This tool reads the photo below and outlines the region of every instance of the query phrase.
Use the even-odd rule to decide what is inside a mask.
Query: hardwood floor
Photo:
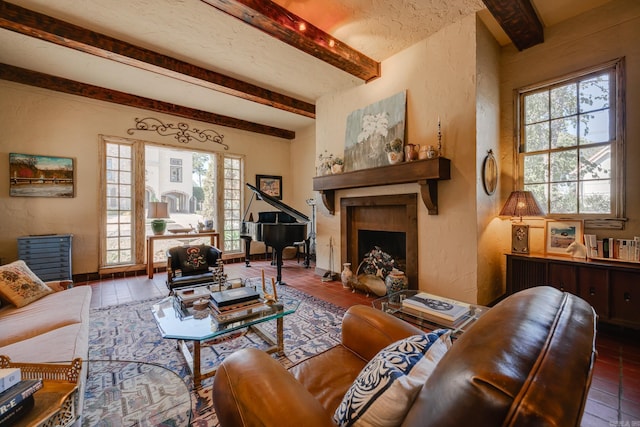
[[[625,330],[600,325],[596,342],[598,353],[593,379],[582,423],[582,427],[640,427],[640,332]],[[120,304],[133,301],[165,296],[169,293],[165,285],[166,273],[155,273],[153,279],[148,279],[146,275],[142,275],[116,279],[110,279],[85,283],[92,287],[93,293],[91,307],[99,307]],[[355,304],[371,304],[375,297],[368,297],[362,293],[354,293],[342,287],[340,281],[323,282],[321,277],[314,274],[314,268],[306,269],[294,259],[284,261],[281,278],[290,286],[339,306],[347,308]],[[251,261],[251,267],[245,267],[244,263],[226,264],[225,270],[229,278],[242,277],[259,277],[263,269],[268,280],[276,274],[275,267],[271,266],[269,261]]]

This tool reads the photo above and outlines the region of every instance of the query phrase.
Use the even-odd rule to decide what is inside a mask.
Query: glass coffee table
[[[215,368],[207,372],[202,372],[201,365],[201,346],[222,336],[244,328],[249,328],[260,336],[270,347],[264,351],[268,353],[282,353],[284,349],[284,317],[295,312],[301,301],[284,296],[270,308],[262,307],[258,310],[255,306],[249,306],[246,313],[236,313],[233,319],[227,321],[221,320],[208,308],[198,312],[186,309],[181,305],[175,296],[170,296],[153,305],[152,310],[155,320],[163,338],[178,340],[178,346],[185,358],[193,376],[195,387],[199,387],[204,379],[214,376],[216,372]],[[274,336],[260,326],[269,321],[276,321],[276,335]]]
[[[440,323],[432,317],[428,317],[415,310],[407,309],[403,306],[402,301],[423,291],[417,290],[405,290],[393,293],[377,299],[372,302],[373,307],[386,312],[417,326],[424,330],[432,330],[442,328],[453,329],[452,336],[457,337],[471,327],[481,316],[487,312],[490,308],[484,306],[469,304],[470,312],[452,326],[444,323]]]

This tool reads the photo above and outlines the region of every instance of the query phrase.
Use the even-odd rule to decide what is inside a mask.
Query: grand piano
[[[253,199],[256,196],[280,211],[258,212],[258,222],[245,221],[244,217],[243,219],[240,237],[245,241],[245,262],[248,267],[250,263],[250,245],[252,240],[264,242],[266,246],[272,247],[275,253],[275,262],[277,269],[277,275],[276,279],[278,284],[283,284],[281,274],[283,249],[298,242],[305,241],[305,266],[309,267],[309,239],[307,233],[307,225],[310,220],[307,216],[267,194],[247,182],[246,184],[254,193],[245,214],[245,218]]]

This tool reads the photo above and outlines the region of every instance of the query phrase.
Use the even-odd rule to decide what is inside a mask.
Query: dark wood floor
[[[640,427],[640,333],[616,328],[606,328],[603,324],[599,329],[597,340],[598,358],[596,364],[593,381],[582,423],[582,427]],[[153,279],[149,279],[145,276],[134,276],[125,278],[104,280],[87,283],[93,288],[92,307],[109,306],[139,300],[165,296],[169,293],[165,285],[166,273],[155,273]],[[294,259],[284,261],[282,272],[283,281],[295,288],[344,308],[357,304],[370,305],[374,297],[344,289],[339,281],[323,282],[321,276],[314,274],[314,268],[306,269]],[[268,280],[276,274],[275,269],[268,261],[252,261],[251,267],[245,267],[244,263],[226,264],[225,270],[229,278],[240,277],[244,278],[260,276],[263,269]]]

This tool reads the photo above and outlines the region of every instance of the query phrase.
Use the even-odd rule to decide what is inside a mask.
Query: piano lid
[[[263,200],[272,206],[292,216],[301,222],[309,222],[309,218],[305,215],[291,207],[283,203],[271,196],[263,192],[254,186],[246,182],[246,186],[252,190]]]

